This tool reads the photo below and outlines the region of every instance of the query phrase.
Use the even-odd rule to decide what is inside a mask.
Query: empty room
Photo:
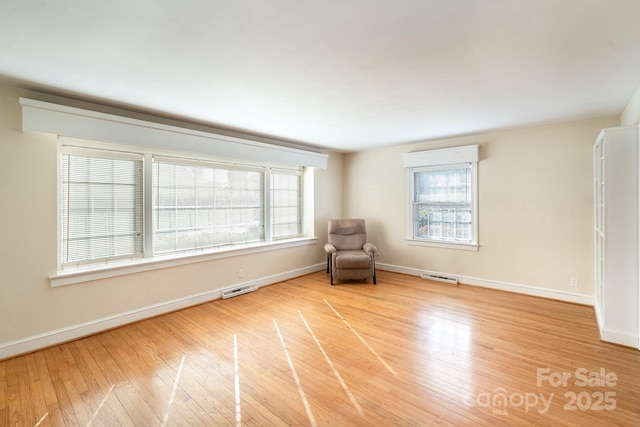
[[[74,1],[2,0],[0,10],[0,426],[249,426],[612,425],[640,425],[640,7],[638,0],[402,0]]]

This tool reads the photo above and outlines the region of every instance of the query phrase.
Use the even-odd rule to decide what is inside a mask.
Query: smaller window
[[[471,166],[467,164],[443,168],[439,167],[428,167],[414,171],[414,238],[459,242],[471,242],[472,236],[472,216],[473,210],[471,192]]]
[[[142,156],[138,155],[96,150],[68,150],[61,152],[60,165],[61,186],[60,239],[60,264],[63,269],[81,265],[125,259],[141,258],[144,254],[143,215],[143,163]]]
[[[404,164],[408,169],[410,177],[410,230],[408,238],[410,242],[435,246],[444,246],[459,245],[468,249],[477,248],[477,159],[478,145],[404,154]]]
[[[302,190],[302,176],[299,170],[294,171],[274,170],[271,171],[270,191],[271,195],[271,237],[274,239],[279,239],[299,237],[302,233],[302,202],[301,198]]]

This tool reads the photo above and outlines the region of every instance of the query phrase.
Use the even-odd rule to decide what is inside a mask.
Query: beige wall
[[[316,179],[315,192],[315,234],[318,238],[318,243],[323,247],[327,240],[327,228],[329,219],[343,217],[343,197],[344,175],[343,155],[339,153],[329,153],[329,157],[326,170],[316,169],[315,174]]]
[[[318,244],[198,263],[128,275],[80,284],[51,288],[47,277],[56,272],[56,140],[54,136],[37,133],[22,133],[21,128],[21,111],[18,104],[18,97],[23,96],[39,99],[49,99],[32,92],[0,85],[0,198],[3,204],[0,212],[0,347],[5,343],[146,307],[214,290],[237,283],[258,279],[323,263],[325,259],[322,245],[328,218],[341,215],[341,187],[336,184],[342,180],[342,154],[330,154],[328,170],[315,170],[315,229],[320,238]],[[239,280],[238,271],[242,267],[245,276]]]
[[[370,237],[382,253],[379,262],[396,266],[467,276],[474,278],[593,296],[593,221],[592,146],[601,128],[620,125],[618,119],[602,119],[419,143],[350,154],[344,157],[345,170],[344,211],[346,216],[367,218]],[[402,153],[470,144],[480,144],[479,181],[479,252],[414,246],[406,244],[408,213],[407,172],[402,166]],[[569,287],[570,276],[579,278],[579,288]]]

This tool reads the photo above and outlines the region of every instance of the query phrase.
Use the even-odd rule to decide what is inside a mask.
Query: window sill
[[[126,263],[106,264],[84,268],[72,269],[60,271],[53,275],[49,276],[51,287],[63,286],[124,275],[183,265],[251,254],[296,247],[317,244],[317,237],[304,237],[279,241],[238,246],[232,248],[226,247],[212,251],[183,253],[133,260]]]
[[[447,242],[448,241],[435,241],[412,239],[407,239],[407,243],[410,245],[444,248],[460,250],[475,251],[479,251],[479,244],[475,243]]]

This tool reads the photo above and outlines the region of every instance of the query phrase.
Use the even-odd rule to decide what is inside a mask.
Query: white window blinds
[[[141,156],[94,150],[96,151],[62,152],[60,165],[61,183],[61,209],[60,222],[61,263],[63,268],[85,264],[122,259],[131,259],[143,256],[143,161]]]
[[[258,168],[235,168],[231,166],[183,162],[179,160],[155,158],[153,168],[153,250],[155,254],[210,248],[239,243],[258,242],[264,240],[264,173]]]

